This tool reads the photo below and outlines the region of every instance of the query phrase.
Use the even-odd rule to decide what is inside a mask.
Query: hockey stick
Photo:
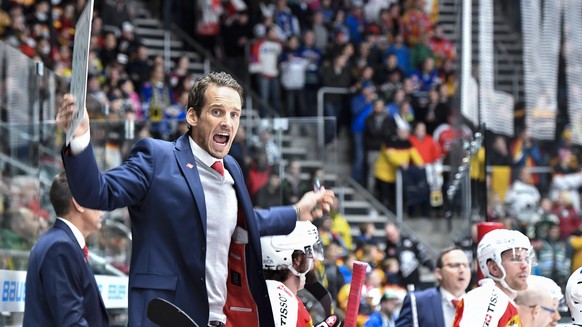
[[[357,319],[360,303],[361,295],[361,291],[364,281],[368,264],[363,262],[355,261],[353,265],[352,273],[352,277],[348,299],[348,301],[344,323],[344,327],[355,327]]]
[[[147,316],[149,320],[161,327],[199,327],[185,312],[167,300],[160,298],[155,298],[149,302],[147,310]]]
[[[418,315],[416,301],[416,297],[414,293],[415,288],[414,284],[408,284],[407,286],[407,290],[409,294],[411,306],[413,323],[412,327],[418,327]]]

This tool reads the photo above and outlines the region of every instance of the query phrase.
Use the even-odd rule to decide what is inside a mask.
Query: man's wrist
[[[301,215],[301,210],[298,205],[293,205],[294,211],[295,209],[296,216],[296,220],[299,221],[300,221]]]
[[[73,136],[73,137],[69,145],[70,147],[71,154],[74,156],[79,154],[85,150],[89,145],[90,141],[90,129],[86,129],[88,130],[84,133],[78,136]]]

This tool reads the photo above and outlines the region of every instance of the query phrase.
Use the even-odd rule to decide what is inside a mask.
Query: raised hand
[[[299,216],[299,220],[307,220],[311,221],[315,218],[321,217],[325,213],[329,212],[333,203],[335,196],[333,191],[327,190],[322,186],[318,192],[311,191],[304,194],[302,198],[295,204],[296,209],[298,209]]]
[[[56,122],[57,127],[66,132],[71,124],[73,120],[74,110],[74,96],[70,94],[66,94],[63,96],[63,100],[57,111]],[[89,117],[86,108],[83,108],[84,112],[83,118],[72,135],[77,136],[83,135],[89,128]]]

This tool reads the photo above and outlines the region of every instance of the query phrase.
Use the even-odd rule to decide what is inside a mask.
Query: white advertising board
[[[75,33],[73,46],[72,71],[71,75],[70,92],[75,98],[73,118],[71,124],[66,132],[66,146],[72,141],[73,134],[80,122],[83,118],[85,110],[87,86],[88,64],[92,20],[93,12],[94,0],[88,0],[84,9],[79,18],[75,27]]]

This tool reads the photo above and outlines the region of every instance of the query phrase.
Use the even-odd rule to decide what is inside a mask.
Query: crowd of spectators
[[[430,192],[442,187],[444,183],[422,184],[424,167],[443,160],[458,135],[449,119],[451,115],[451,97],[455,89],[454,64],[456,53],[452,42],[445,37],[443,26],[439,25],[434,12],[427,12],[426,1],[417,0],[397,1],[296,1],[278,0],[271,3],[261,3],[259,17],[250,17],[246,6],[233,10],[232,6],[223,8],[223,23],[215,22],[221,30],[224,51],[219,51],[228,67],[234,72],[240,72],[240,60],[246,47],[250,48],[249,69],[242,73],[245,81],[250,73],[252,84],[264,101],[258,106],[260,116],[312,117],[317,115],[317,92],[323,87],[338,87],[349,91],[349,95],[326,93],[322,110],[325,116],[335,118],[336,125],[325,124],[325,143],[333,143],[336,135],[343,129],[348,129],[352,139],[352,176],[356,181],[365,186],[390,208],[394,209],[394,196],[395,170],[402,169],[409,171],[410,185],[418,186],[408,195],[410,210],[419,206],[419,213],[426,214],[430,211],[428,201]],[[402,158],[401,163],[391,164],[387,172],[382,163],[391,161],[402,152],[389,150],[400,147],[413,148],[407,140],[396,141],[397,129],[407,130],[410,135],[413,128],[423,122],[428,138],[422,137],[422,153],[441,151],[443,155],[426,156],[408,169],[408,158]],[[423,201],[412,203],[415,191]],[[202,11],[213,16],[216,11]],[[439,126],[438,137],[432,137]],[[251,26],[250,21],[259,21]]]

